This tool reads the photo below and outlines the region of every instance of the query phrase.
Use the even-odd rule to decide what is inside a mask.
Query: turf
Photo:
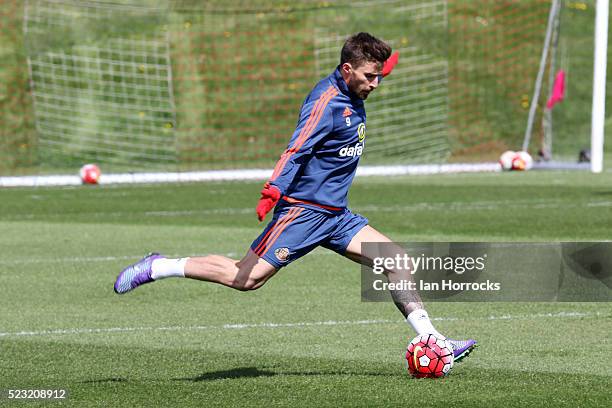
[[[184,280],[166,280],[118,297],[111,288],[118,270],[151,249],[173,256],[218,253],[239,257],[261,229],[252,212],[261,183],[214,183],[202,184],[0,190],[0,311],[0,388],[68,388],[69,400],[56,405],[85,406],[346,406],[547,406],[588,407],[609,405],[612,372],[611,303],[430,303],[428,308],[436,326],[449,336],[478,338],[481,347],[443,380],[414,380],[405,374],[403,351],[412,334],[392,304],[360,302],[359,266],[321,249],[284,269],[259,291],[243,293],[210,284]],[[368,217],[373,225],[397,241],[528,241],[609,240],[612,221],[612,173],[533,172],[514,174],[487,174],[358,179],[352,189],[351,207]],[[0,405],[20,405],[1,398]],[[26,406],[49,405],[42,402],[26,402]]]

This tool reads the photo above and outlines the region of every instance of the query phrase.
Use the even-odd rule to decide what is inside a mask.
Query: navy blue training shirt
[[[364,102],[351,92],[337,67],[333,73],[319,82],[306,98],[302,105],[297,126],[285,151],[276,165],[269,182],[280,190],[284,200],[299,205],[325,210],[338,211],[347,207],[348,190],[354,178],[359,160],[365,148],[366,136],[366,115]]]

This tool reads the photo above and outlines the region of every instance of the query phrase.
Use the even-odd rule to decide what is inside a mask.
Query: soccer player
[[[183,277],[217,283],[243,291],[258,289],[283,267],[321,245],[359,263],[372,264],[372,255],[362,252],[362,242],[392,243],[390,239],[369,225],[367,219],[347,209],[347,195],[366,142],[366,116],[364,101],[379,85],[383,77],[389,74],[398,60],[398,53],[392,54],[389,45],[367,33],[362,32],[349,37],[341,50],[340,63],[332,73],[317,84],[303,102],[296,129],[285,151],[276,165],[269,181],[265,183],[256,211],[259,221],[263,220],[268,212],[274,209],[271,221],[254,241],[244,257],[240,261],[217,255],[168,259],[157,253],[151,254],[122,271],[115,282],[114,289],[117,294],[124,294],[143,284],[171,277]],[[391,291],[394,302],[417,334],[434,334],[444,338],[433,326],[416,291]],[[477,343],[473,340],[460,341],[447,339],[453,347],[455,359],[459,360],[471,352]],[[401,273],[388,269],[385,273],[389,282],[401,280]]]

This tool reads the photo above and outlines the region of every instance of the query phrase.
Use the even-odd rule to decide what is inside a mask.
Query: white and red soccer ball
[[[83,184],[98,184],[101,174],[100,168],[94,164],[87,164],[82,166],[80,170],[80,177]]]
[[[454,358],[452,347],[447,341],[432,334],[425,334],[416,337],[410,342],[407,348],[405,357],[406,357],[409,372],[413,377],[420,378],[439,378],[448,375],[453,366]]]
[[[516,152],[508,150],[501,155],[499,160],[502,170],[507,171],[514,170],[521,171],[525,171],[531,169],[533,165],[533,160],[531,156],[525,151],[520,151]]]

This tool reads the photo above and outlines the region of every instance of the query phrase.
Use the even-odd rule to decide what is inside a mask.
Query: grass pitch
[[[243,293],[212,284],[176,279],[150,284],[122,297],[114,294],[111,287],[119,270],[152,249],[171,256],[217,253],[240,257],[263,227],[253,215],[261,183],[215,183],[207,184],[0,190],[0,311],[0,388],[66,388],[70,397],[61,406],[234,406],[238,405],[345,406],[604,406],[610,403],[612,370],[612,305],[608,303],[429,303],[428,309],[438,329],[452,337],[474,337],[481,343],[478,350],[443,380],[414,380],[405,375],[403,352],[413,335],[393,305],[360,302],[359,266],[322,249],[290,265],[256,292]],[[612,174],[535,172],[514,174],[488,174],[359,179],[352,188],[351,208],[370,218],[371,224],[397,241],[524,241],[609,240],[612,227]],[[1,399],[0,405],[12,406],[20,403]],[[42,402],[26,402],[26,406],[49,405]]]

